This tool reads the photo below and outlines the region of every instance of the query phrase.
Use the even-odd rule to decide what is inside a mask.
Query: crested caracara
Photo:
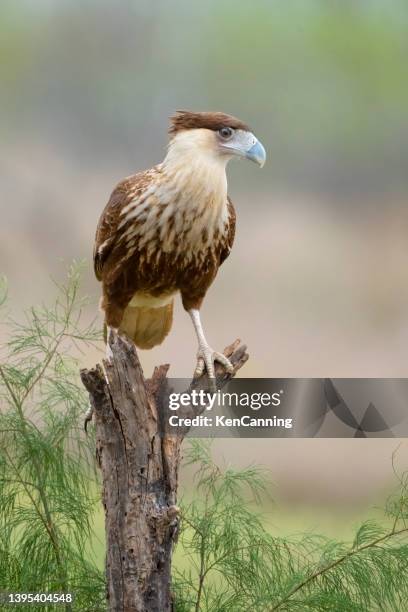
[[[229,371],[232,367],[228,359],[222,354],[213,350],[207,342],[200,319],[200,308],[207,291],[216,276],[219,267],[228,256],[234,240],[235,224],[235,211],[227,192],[226,168],[228,161],[234,157],[249,159],[262,166],[265,161],[265,149],[243,121],[219,112],[193,112],[179,111],[171,119],[168,152],[163,162],[150,169],[125,178],[116,186],[99,220],[94,247],[94,268],[96,276],[102,283],[103,294],[101,303],[107,330],[114,328],[126,334],[139,348],[148,349],[162,342],[171,329],[174,297],[179,293],[184,307],[191,317],[198,340],[196,376],[206,369],[210,378],[214,378],[214,361],[220,362]]]

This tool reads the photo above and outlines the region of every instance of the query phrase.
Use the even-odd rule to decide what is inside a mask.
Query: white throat
[[[219,155],[215,150],[212,132],[197,129],[182,132],[174,137],[170,143],[167,155],[161,166],[165,177],[164,183],[168,192],[169,199],[174,201],[173,208],[180,233],[188,231],[185,235],[185,239],[196,249],[201,249],[212,240],[216,232],[222,233],[228,220],[227,187],[226,167],[229,157]]]
[[[168,152],[162,164],[163,169],[166,175],[176,180],[179,185],[189,189],[194,190],[196,197],[205,196],[212,194],[226,200],[227,194],[227,188],[226,167],[229,157],[219,155],[216,151],[214,144],[214,135],[208,130],[197,129],[184,131],[174,137],[169,144]]]

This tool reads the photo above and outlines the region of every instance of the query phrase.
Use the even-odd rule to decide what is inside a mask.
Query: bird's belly
[[[129,301],[129,306],[133,307],[154,308],[160,308],[172,302],[176,291],[167,292],[163,294],[158,296],[154,296],[147,292],[141,291],[137,291],[133,296],[130,302]]]

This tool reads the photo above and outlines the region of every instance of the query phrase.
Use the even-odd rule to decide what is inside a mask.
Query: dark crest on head
[[[186,130],[203,128],[216,131],[224,127],[229,127],[233,129],[239,129],[249,131],[249,127],[244,123],[238,119],[230,115],[219,112],[195,112],[183,111],[179,110],[170,119],[171,122],[169,130],[169,134],[172,136],[181,131]]]

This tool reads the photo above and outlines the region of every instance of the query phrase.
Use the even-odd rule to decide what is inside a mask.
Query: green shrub
[[[230,468],[223,471],[212,462],[209,446],[193,440],[187,454],[188,463],[197,464],[195,500],[182,507],[182,527],[179,545],[188,561],[188,569],[175,570],[174,588],[177,612],[203,611],[210,612],[238,612],[250,609],[256,612],[289,611],[361,612],[378,610],[405,611],[408,598],[408,474],[398,475],[398,493],[389,500],[385,513],[385,527],[373,521],[367,521],[358,528],[353,543],[337,542],[322,536],[305,534],[299,537],[276,537],[266,530],[262,516],[251,511],[248,495],[256,501],[265,490],[265,475],[259,468],[253,467],[237,471]]]
[[[89,484],[96,479],[90,459],[94,453],[94,441],[81,433],[83,417],[87,407],[87,398],[78,378],[79,362],[73,355],[81,343],[96,341],[99,335],[93,325],[82,327],[81,316],[84,301],[78,297],[80,266],[71,266],[67,285],[58,287],[58,296],[52,307],[31,308],[22,324],[6,318],[11,334],[0,363],[0,591],[41,592],[75,592],[75,605],[66,604],[65,609],[102,611],[105,607],[104,578],[85,549],[92,532],[92,516],[100,501],[89,492],[96,489]],[[1,285],[1,303],[5,303],[6,286],[4,280]],[[23,608],[45,610],[55,608],[29,605]]]

